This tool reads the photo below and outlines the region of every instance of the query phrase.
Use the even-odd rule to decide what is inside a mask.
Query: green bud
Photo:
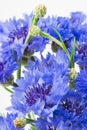
[[[14,124],[16,128],[24,128],[26,124],[26,119],[22,118],[18,118],[14,120]]]
[[[39,26],[33,25],[32,25],[29,30],[31,36],[35,36],[34,37],[39,35],[41,30],[37,27]]]
[[[70,88],[74,88],[75,86],[75,81],[78,75],[78,74],[75,69],[76,68],[71,68],[69,75],[70,81],[70,85],[69,83]]]
[[[44,17],[45,13],[46,15],[46,10],[47,10],[45,6],[46,5],[41,4],[39,5],[35,8],[35,12],[34,12],[36,17],[39,18]]]
[[[77,73],[75,69],[76,68],[71,68],[70,73],[70,79],[74,79],[72,80],[76,79],[77,75]]]

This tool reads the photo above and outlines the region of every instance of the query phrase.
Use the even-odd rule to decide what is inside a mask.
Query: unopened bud
[[[14,120],[14,124],[16,128],[24,128],[26,124],[26,120],[23,118],[18,118]]]
[[[78,75],[75,69],[76,68],[71,68],[70,74],[70,78],[74,80],[75,78],[76,80],[77,75]]]
[[[70,81],[70,85],[69,83],[70,88],[74,88],[75,86],[75,81],[78,75],[78,74],[75,69],[76,68],[71,68],[69,75]]]
[[[34,36],[38,36],[39,35],[41,30],[40,30],[38,26],[32,25],[29,30],[30,34],[30,35]]]
[[[46,15],[46,10],[47,10],[45,6],[46,5],[41,4],[39,5],[35,8],[35,16],[38,18],[44,17],[45,13]]]

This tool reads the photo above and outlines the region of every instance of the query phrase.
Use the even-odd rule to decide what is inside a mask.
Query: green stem
[[[76,38],[74,38],[74,41],[72,45],[72,49],[70,62],[70,68],[74,68],[75,63],[74,62],[75,51],[76,43]]]
[[[32,130],[37,130],[35,126],[33,124],[31,127]]]
[[[20,63],[19,67],[17,71],[17,79],[20,79],[21,75],[21,60]]]
[[[70,61],[70,56],[68,50],[67,51],[66,47],[63,47],[61,42],[57,40],[57,39],[45,32],[41,31],[40,30],[40,35],[53,41],[65,51]]]
[[[4,89],[8,91],[8,92],[12,94],[14,92],[7,87],[4,87]]]
[[[34,16],[33,16],[31,24],[31,27],[33,25],[37,25],[38,21],[39,21],[39,18],[38,18]],[[29,31],[25,40],[25,44],[26,42],[28,45],[29,41],[31,41],[33,37],[30,33]]]
[[[67,54],[68,54],[70,58],[70,55],[66,47],[61,35],[60,34],[54,27],[53,29],[58,35],[60,39],[60,41],[62,44],[62,48],[66,53]]]
[[[36,25],[37,25],[37,24],[39,20],[40,19],[35,16],[33,16],[32,21],[32,23],[30,24]]]
[[[14,81],[12,84],[13,87],[18,87],[18,86]]]
[[[35,120],[27,118],[26,119],[26,124],[31,124],[35,123]]]

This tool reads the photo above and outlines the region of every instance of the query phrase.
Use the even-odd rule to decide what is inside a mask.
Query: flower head
[[[76,80],[76,89],[83,97],[86,96],[87,96],[87,92],[86,94],[87,90],[87,69],[82,69],[84,70],[81,70]]]
[[[87,120],[87,111],[86,104],[82,97],[77,93],[73,91],[69,90],[65,96],[61,99],[61,101],[58,106],[57,109],[56,108],[53,112],[53,117],[49,117],[49,120],[48,117],[42,118],[38,118],[38,119],[35,125],[37,126],[35,127],[39,130],[42,128],[44,130],[59,130],[57,129],[66,130],[75,130],[73,129],[77,130],[81,128],[81,129],[86,130],[87,126],[86,122]],[[43,123],[44,125],[44,126],[42,125]]]
[[[76,57],[75,55],[76,59],[77,65],[78,63],[81,69],[82,69],[87,67],[87,43],[83,43],[85,44],[80,44],[79,46],[79,50],[77,52]]]
[[[22,112],[23,113],[27,113],[32,110],[38,115],[46,116],[51,114],[51,113],[55,108],[61,99],[63,95],[65,95],[69,88],[68,87],[68,80],[67,73],[68,61],[67,61],[67,65],[65,66],[63,61],[60,60],[60,62],[56,59],[54,59],[58,57],[56,57],[49,54],[48,55],[46,59],[43,58],[43,56],[41,61],[36,58],[35,62],[31,62],[27,68],[27,71],[24,72],[24,78],[22,78],[19,80],[18,81],[18,88],[14,89],[14,93],[12,96],[12,102],[13,106],[12,106],[17,112],[17,110]],[[63,56],[65,57],[65,54],[62,51],[58,52],[60,58],[61,53],[63,53],[62,57]],[[21,92],[20,98],[19,96],[20,90]],[[67,56],[66,58],[67,60]],[[56,72],[57,70],[57,74]]]

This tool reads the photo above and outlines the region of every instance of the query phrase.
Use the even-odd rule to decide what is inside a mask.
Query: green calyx
[[[32,25],[29,30],[30,34],[30,35],[34,37],[39,35],[41,30],[40,30],[38,26],[34,25]]]

